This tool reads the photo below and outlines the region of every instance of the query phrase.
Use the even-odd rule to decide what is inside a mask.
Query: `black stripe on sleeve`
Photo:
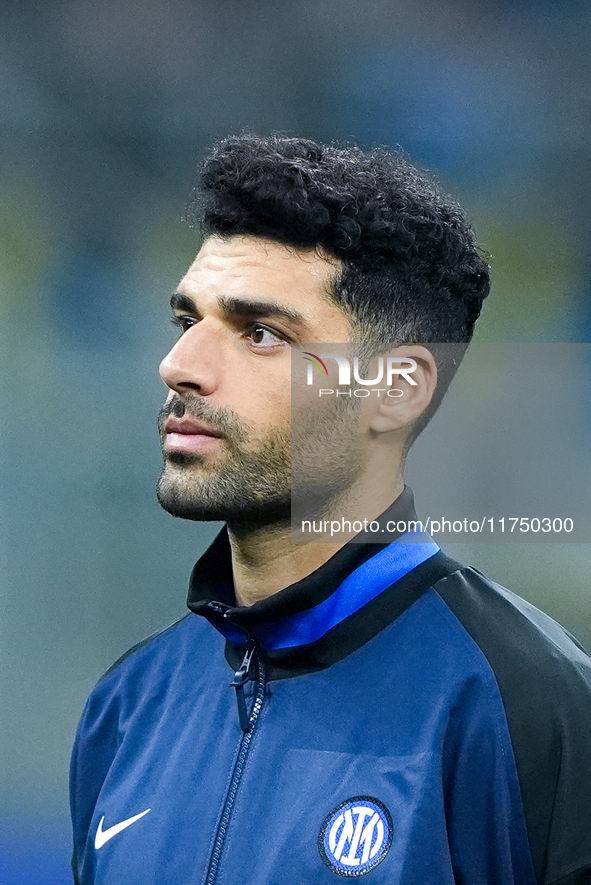
[[[550,618],[514,594],[492,583],[475,569],[466,568],[441,580],[435,588],[480,648],[494,671],[504,704],[516,761],[528,833],[536,875],[541,885],[582,885],[590,882],[591,854],[591,659],[564,629]]]

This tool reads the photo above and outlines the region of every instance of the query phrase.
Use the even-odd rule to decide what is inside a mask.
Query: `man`
[[[395,529],[416,521],[411,494],[402,481],[405,452],[440,403],[489,290],[488,269],[460,210],[411,165],[388,152],[326,147],[305,140],[246,137],[225,140],[205,164],[199,213],[206,240],[171,301],[180,336],[160,368],[170,394],[159,418],[165,464],[157,492],[161,505],[178,518],[225,521],[227,525],[191,573],[188,616],[130,651],[99,681],[83,715],[72,760],[73,867],[79,885],[330,883],[349,876],[392,885],[531,885],[579,885],[591,882],[591,661],[559,625],[477,572],[447,558],[425,533],[390,532],[387,543],[291,542],[291,425],[302,500],[322,515],[358,514]],[[380,356],[409,371],[394,371],[378,396],[291,405],[291,354],[316,358],[325,344],[359,344],[366,379]]]

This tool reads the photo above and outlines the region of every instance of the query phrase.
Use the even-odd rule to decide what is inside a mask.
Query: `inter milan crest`
[[[384,859],[390,848],[392,841],[392,822],[389,812],[382,803],[372,797],[360,796],[342,802],[326,819],[319,835],[319,847],[322,858],[333,871],[341,876],[354,877],[363,875],[376,866]]]

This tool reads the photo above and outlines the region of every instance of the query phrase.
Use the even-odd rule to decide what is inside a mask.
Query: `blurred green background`
[[[214,139],[245,128],[400,147],[432,170],[467,207],[483,246],[492,254],[494,288],[476,336],[479,341],[573,342],[590,340],[591,7],[586,0],[368,0],[298,0],[141,0],[122,3],[111,0],[4,0],[0,4],[0,324],[3,360],[0,437],[2,443],[0,556],[2,577],[0,871],[2,885],[70,882],[67,771],[71,740],[87,694],[102,672],[132,644],[183,613],[188,572],[215,529],[171,519],[155,503],[154,488],[160,462],[154,419],[164,394],[156,368],[172,337],[167,325],[167,299],[196,251],[196,235],[180,219],[203,151]],[[590,545],[473,544],[448,548],[543,607],[591,646]],[[580,465],[580,483],[589,486],[588,448],[568,449],[570,428],[565,426],[564,451]],[[467,427],[468,447],[477,456],[487,431],[477,422]],[[572,417],[579,430],[589,434],[591,409],[583,407]],[[504,479],[485,471],[491,489]]]

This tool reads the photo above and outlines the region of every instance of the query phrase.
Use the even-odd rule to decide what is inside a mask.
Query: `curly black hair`
[[[433,402],[414,428],[414,439],[437,408],[467,346],[490,286],[489,267],[480,252],[462,209],[425,174],[401,156],[379,148],[366,152],[356,146],[324,145],[305,139],[276,136],[260,137],[248,134],[224,139],[216,145],[205,162],[196,206],[198,219],[205,233],[223,236],[254,235],[298,248],[318,248],[340,260],[342,269],[334,278],[330,297],[350,315],[357,340],[394,345],[408,343],[465,345],[459,348],[431,348],[438,363],[440,379]]]

